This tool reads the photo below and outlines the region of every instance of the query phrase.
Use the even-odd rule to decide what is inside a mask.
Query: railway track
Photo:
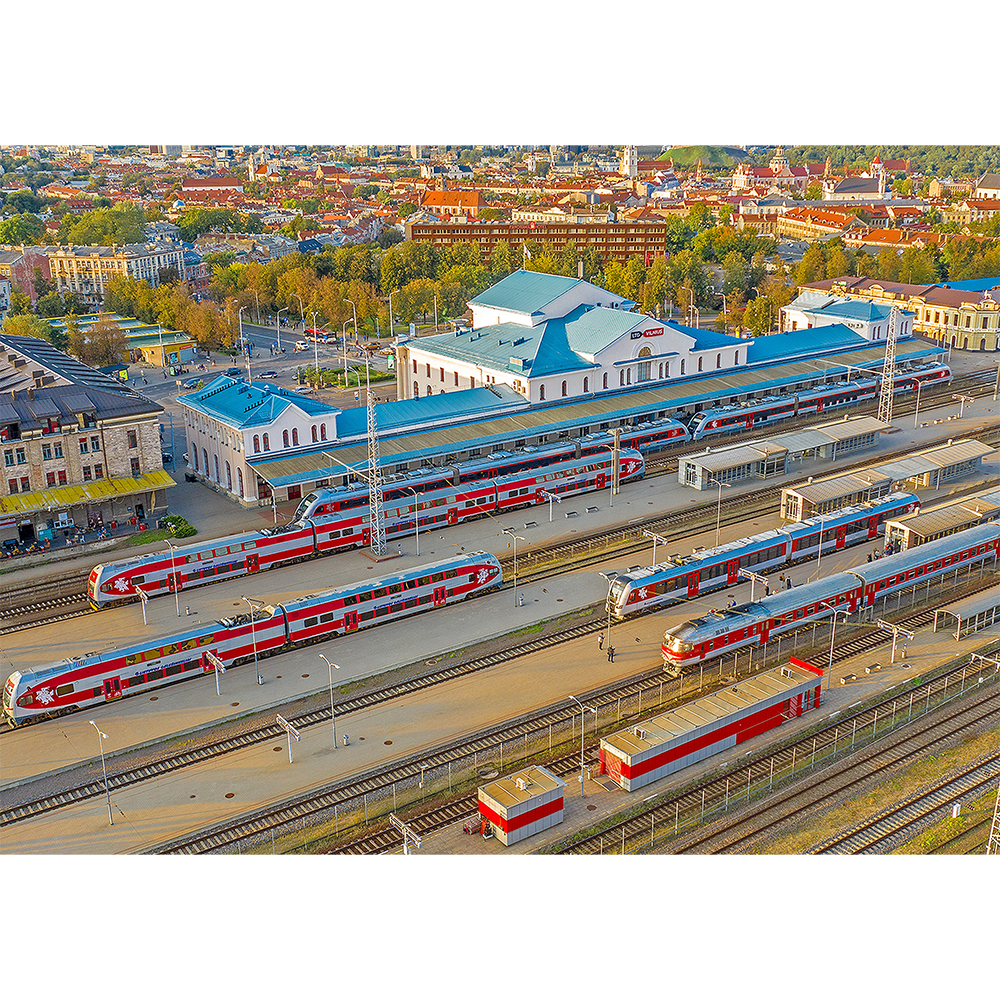
[[[1000,750],[982,761],[963,769],[959,774],[950,776],[890,807],[849,830],[842,832],[811,849],[809,854],[880,854],[928,823],[946,814],[958,799],[982,794],[995,787],[1000,770]]]
[[[603,854],[605,843],[623,854],[629,845],[635,853],[655,847],[657,829],[661,840],[672,840],[671,853],[730,853],[760,836],[761,830],[812,808],[857,783],[912,758],[915,753],[958,735],[974,726],[1000,718],[995,690],[981,691],[978,678],[984,675],[968,671],[968,665],[958,665],[911,688],[907,702],[906,692],[884,698],[796,740],[754,754],[748,762],[740,761],[729,773],[695,783],[620,821],[562,847],[558,854]],[[896,716],[906,709],[908,721],[916,702],[919,716],[928,712],[931,693],[937,685],[943,701],[947,696],[948,681],[972,689],[974,674],[977,692],[970,701],[948,707],[941,722],[933,717],[923,729],[934,728],[935,734],[923,736],[904,733],[878,739],[860,758],[864,774],[855,781],[833,775],[813,777],[804,789],[799,785],[772,798],[774,785],[819,761],[835,759],[837,754],[853,751],[859,731],[863,736],[862,747],[875,742],[879,715],[883,721],[883,731],[894,728]],[[749,803],[764,795],[767,799],[736,815],[728,816],[730,807],[740,800]],[[896,750],[896,756],[882,765],[878,760],[909,741],[909,750]],[[705,829],[705,818],[726,813],[726,818]],[[695,827],[694,832],[678,838],[682,814],[685,827]],[[925,691],[928,708],[918,711]],[[823,794],[822,783],[831,782],[828,794]],[[803,802],[795,803],[795,795],[807,796]]]

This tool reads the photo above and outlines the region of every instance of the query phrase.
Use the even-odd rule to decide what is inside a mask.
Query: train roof
[[[210,538],[184,545],[175,545],[172,551],[175,559],[183,558],[188,554],[238,544],[277,534],[281,534],[302,527],[296,521],[276,528],[264,528],[216,538]],[[100,564],[93,569],[107,569],[112,568],[116,570],[143,565],[155,560],[171,557],[171,550],[164,541],[164,550],[146,553],[119,561]]]
[[[796,533],[808,533],[811,529],[819,530],[821,524],[824,530],[844,521],[849,521],[854,517],[872,513],[882,509],[890,509],[905,503],[919,502],[915,494],[903,491],[898,491],[876,499],[846,506],[824,515],[813,515],[793,524],[786,525],[784,530]]]
[[[882,579],[891,573],[901,573],[925,564],[961,548],[977,546],[984,543],[991,543],[1000,538],[1000,525],[992,524],[985,524],[968,528],[964,530],[874,561],[854,567],[848,571],[862,580],[865,584]]]
[[[857,587],[857,581],[849,572],[842,572],[778,592],[768,597],[731,608],[717,608],[708,614],[667,631],[667,634],[685,638],[706,628],[714,632],[724,621],[728,631],[732,631],[752,625],[766,617],[775,617],[809,604],[828,599]]]
[[[453,556],[404,571],[368,579],[311,594],[278,605],[287,610],[321,599],[328,599],[340,593],[351,593],[371,588],[389,586],[410,578],[450,569],[460,569],[479,561],[486,561],[500,566],[494,554],[484,551],[476,551],[457,556]]]

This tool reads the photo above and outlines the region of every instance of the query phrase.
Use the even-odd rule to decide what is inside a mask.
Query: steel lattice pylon
[[[994,814],[989,838],[987,842],[986,851],[986,855],[1000,855],[1000,786],[998,786],[997,795]]]
[[[387,548],[384,517],[384,508],[379,447],[375,409],[366,370],[369,474],[368,478],[371,534],[371,547],[374,554],[378,556],[385,555]]]
[[[885,357],[883,366],[882,381],[879,403],[878,419],[891,424],[892,416],[894,385],[898,312],[897,306],[893,306],[890,311],[889,321],[889,327],[887,335]]]

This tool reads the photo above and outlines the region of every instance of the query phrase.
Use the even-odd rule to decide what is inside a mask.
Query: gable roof
[[[262,381],[250,383],[224,375],[219,375],[201,389],[178,397],[178,402],[235,428],[268,425],[290,407],[296,407],[307,419],[317,417],[335,417],[342,411],[310,397]]]
[[[578,284],[588,285],[603,298],[613,301],[622,301],[619,297],[580,279],[525,270],[518,270],[469,301],[469,306],[478,306],[503,310],[524,315],[531,315],[541,312],[545,306]]]

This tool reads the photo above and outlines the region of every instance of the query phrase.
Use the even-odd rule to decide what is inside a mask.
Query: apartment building
[[[152,243],[121,246],[75,246],[46,248],[51,280],[60,294],[74,292],[89,304],[100,305],[103,301],[106,285],[112,278],[126,275],[137,280],[144,280],[154,287],[160,284],[160,272],[173,267],[180,276],[184,275],[184,249],[178,245]]]

